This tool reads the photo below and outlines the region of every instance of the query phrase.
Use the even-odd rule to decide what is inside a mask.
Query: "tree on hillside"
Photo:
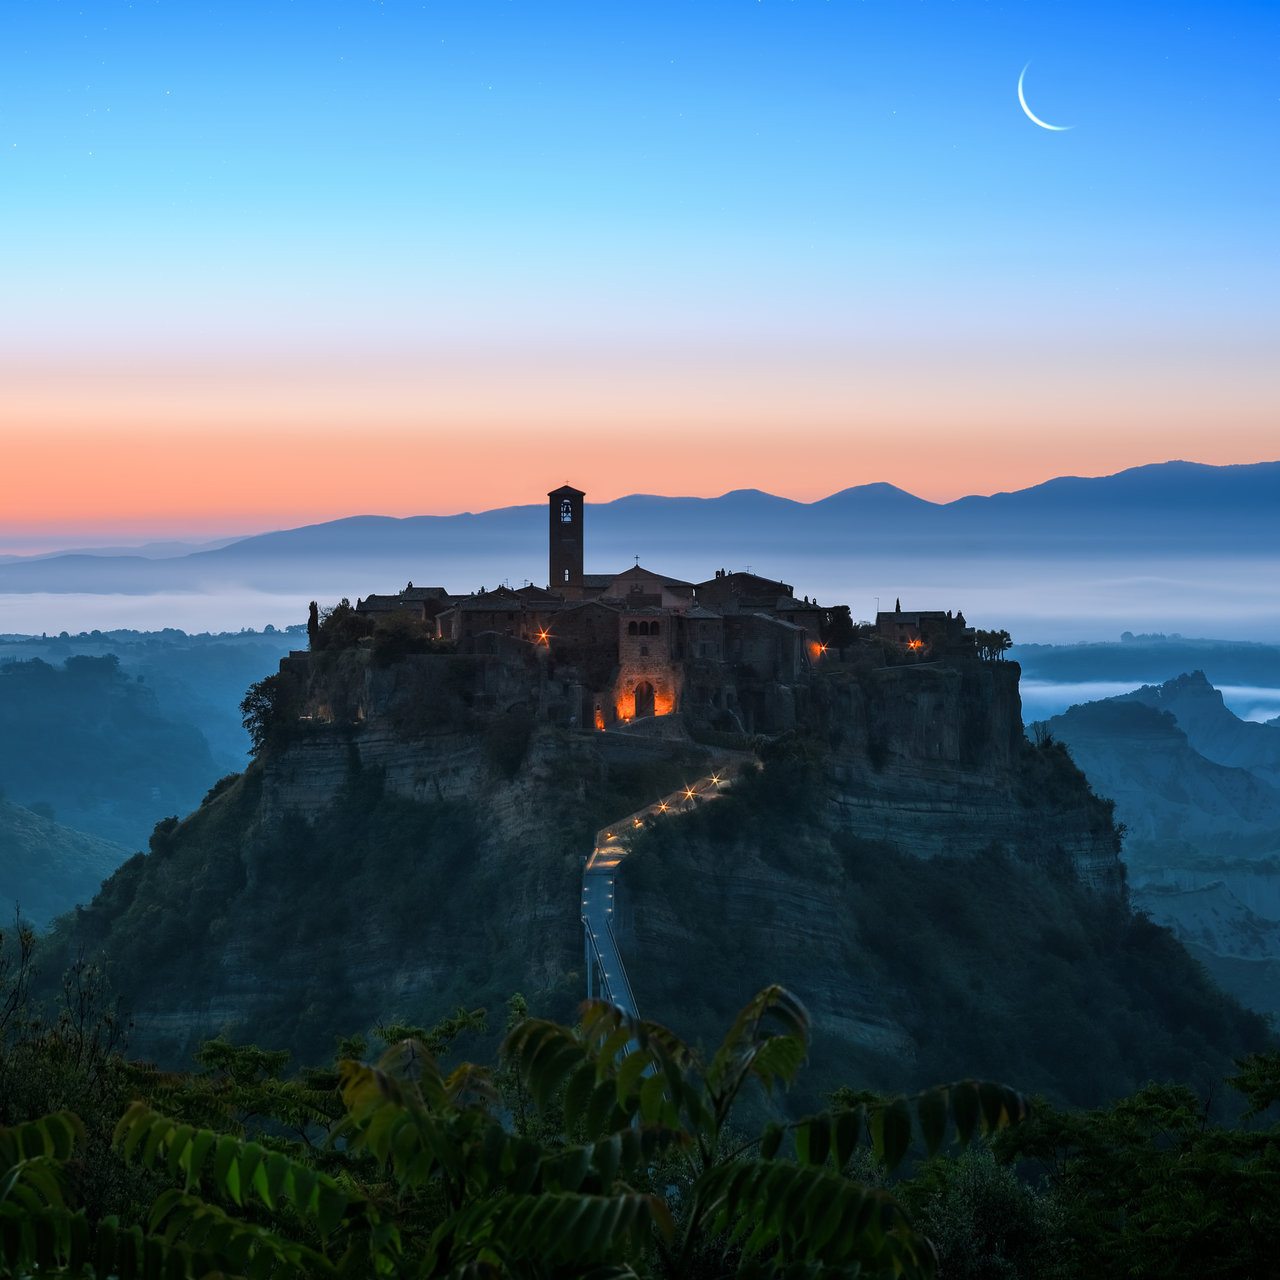
[[[243,718],[243,724],[250,737],[252,754],[256,756],[267,746],[283,742],[298,716],[301,703],[300,691],[296,679],[283,672],[277,672],[250,686],[240,705]]]
[[[978,629],[975,633],[974,638],[979,654],[984,660],[993,661],[1003,660],[1003,655],[1012,645],[1012,638],[1007,630],[990,631]]]
[[[1153,1083],[1106,1108],[1065,1114],[1043,1106],[1021,1131],[1001,1136],[995,1145],[1000,1158],[1035,1162],[1061,1209],[1065,1273],[1069,1275],[1131,1275],[1183,1277],[1255,1277],[1275,1274],[1276,1243],[1280,1238],[1280,1156],[1276,1127],[1223,1128],[1211,1122],[1205,1102],[1183,1085]],[[1240,1073],[1225,1082],[1250,1100],[1246,1123],[1267,1111],[1280,1094],[1280,1053],[1270,1052],[1239,1061]]]

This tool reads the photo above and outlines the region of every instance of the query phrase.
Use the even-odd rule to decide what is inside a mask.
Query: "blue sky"
[[[617,378],[657,421],[681,420],[684,363],[720,368],[696,394],[722,406],[717,432],[766,401],[847,425],[849,465],[829,487],[883,478],[938,498],[957,495],[872,448],[891,424],[954,415],[974,457],[1006,458],[1021,420],[1030,442],[1025,481],[1176,456],[1247,462],[1267,456],[1266,424],[1274,424],[1280,107],[1280,6],[1273,3],[989,3],[931,0],[726,0],[720,3],[335,3],[10,0],[0,15],[0,269],[6,282],[0,341],[17,412],[35,430],[93,431],[94,417],[66,388],[102,403],[101,433],[144,413],[148,388],[179,364],[215,384],[242,421],[261,407],[263,434],[305,374],[237,383],[254,362],[315,360],[373,391],[395,383],[398,421],[430,396],[412,370],[443,361],[448,404],[485,403],[492,422],[572,416],[584,373],[616,360]],[[1066,388],[1080,400],[1073,420],[1111,418],[1107,432],[1073,446],[1070,422],[1036,414]],[[172,431],[195,438],[208,388],[171,392]],[[1017,77],[1027,63],[1026,98],[1041,119],[1075,126],[1058,134],[1035,127],[1017,105]],[[804,430],[779,410],[750,427],[764,451],[772,432]],[[530,382],[510,361],[526,350],[539,351],[545,378]],[[423,408],[424,439],[450,433],[448,414]],[[1162,454],[1159,422],[1166,409],[1181,422]],[[895,407],[894,386],[916,385],[917,402]],[[698,471],[684,489],[716,491],[716,478]],[[841,458],[814,436],[824,474]],[[984,437],[984,414],[1003,425]]]
[[[662,291],[728,293],[758,304],[780,288],[792,305],[842,313],[823,288],[937,290],[944,307],[991,303],[971,293],[987,280],[999,302],[1021,302],[1055,326],[1084,322],[1107,286],[1119,320],[1159,326],[1206,305],[1273,324],[1280,103],[1280,7],[1273,4],[1057,4],[746,2],[681,4],[393,3],[43,3],[6,5],[1,106],[11,267],[19,279],[84,271],[90,291],[135,272],[145,295],[169,272],[213,283],[227,271],[245,289],[268,270],[283,286],[364,295],[411,282],[532,296],[555,325],[596,304],[609,277],[634,290],[662,329]],[[1056,136],[1033,127],[1016,104],[1016,76],[1028,61],[1027,98],[1041,118],[1077,126]]]

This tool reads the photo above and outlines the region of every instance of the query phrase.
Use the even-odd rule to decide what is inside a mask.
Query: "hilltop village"
[[[488,659],[511,673],[536,667],[542,675],[539,708],[544,716],[572,727],[604,729],[630,724],[661,732],[665,726],[652,723],[677,712],[690,725],[752,733],[773,733],[791,727],[816,663],[864,647],[899,661],[926,661],[935,656],[977,653],[981,638],[951,611],[895,611],[878,614],[875,624],[854,625],[847,606],[824,606],[796,594],[791,584],[750,573],[718,570],[707,580],[693,584],[638,564],[615,573],[584,573],[584,492],[566,485],[548,494],[548,586],[499,587],[459,597],[438,586],[413,586],[392,595],[370,595],[321,619],[314,605],[308,629],[312,652],[352,644],[374,646],[379,637],[396,636],[403,651],[442,651]],[[500,686],[512,683],[489,680],[490,692],[501,702]]]

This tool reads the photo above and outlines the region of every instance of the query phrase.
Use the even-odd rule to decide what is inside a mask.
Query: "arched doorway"
[[[647,716],[653,716],[655,712],[655,692],[651,682],[643,681],[636,686],[634,697],[634,714],[636,718]]]

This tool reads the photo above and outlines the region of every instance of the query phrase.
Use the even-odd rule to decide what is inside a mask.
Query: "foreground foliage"
[[[709,1061],[657,1023],[635,1021],[603,1002],[587,1002],[577,1027],[523,1017],[509,1033],[498,1072],[465,1063],[446,1073],[424,1039],[393,1044],[374,1066],[344,1058],[327,1093],[318,1077],[281,1087],[274,1056],[214,1043],[207,1058],[221,1069],[216,1087],[183,1087],[172,1078],[151,1080],[153,1101],[134,1101],[114,1128],[116,1155],[156,1180],[158,1195],[131,1221],[74,1208],[70,1173],[87,1138],[81,1121],[65,1111],[0,1130],[0,1265],[4,1273],[195,1277],[216,1273],[250,1276],[574,1277],[683,1276],[931,1276],[935,1251],[890,1193],[850,1175],[859,1148],[882,1171],[897,1167],[914,1145],[933,1155],[952,1135],[962,1143],[1026,1118],[1025,1100],[1005,1087],[968,1081],[905,1098],[843,1100],[826,1111],[745,1139],[729,1125],[734,1104],[753,1081],[768,1092],[792,1082],[806,1055],[810,1027],[804,1008],[784,989],[771,986],[746,1005]],[[161,1112],[153,1102],[163,1096],[188,1113],[248,1104],[290,1116],[297,1138],[268,1123],[253,1137]],[[325,1148],[312,1147],[309,1132],[334,1119]]]
[[[839,1089],[811,1116],[744,1129],[744,1115],[775,1113],[768,1096],[795,1083],[809,1046],[809,1015],[785,989],[768,987],[746,1005],[715,1052],[705,1055],[659,1024],[633,1021],[602,1002],[587,1002],[574,1026],[531,1017],[519,996],[509,1003],[506,1039],[496,1068],[441,1063],[486,1015],[463,1009],[431,1029],[386,1025],[374,1032],[389,1048],[371,1064],[363,1040],[344,1041],[335,1065],[284,1078],[287,1054],[215,1040],[201,1048],[196,1073],[165,1073],[120,1056],[118,1015],[92,966],[72,966],[56,1018],[46,1021],[27,1009],[31,932],[19,926],[0,949],[0,1276],[156,1277],[398,1277],[661,1278],[931,1276],[984,1280],[1062,1280],[1076,1276],[1253,1277],[1271,1274],[1280,1238],[1280,1130],[1266,1123],[1280,1100],[1280,1052],[1244,1058],[1227,1084],[1249,1107],[1231,1128],[1187,1087],[1154,1084],[1104,1110],[1062,1113],[996,1085],[967,1080],[904,1098]]]

